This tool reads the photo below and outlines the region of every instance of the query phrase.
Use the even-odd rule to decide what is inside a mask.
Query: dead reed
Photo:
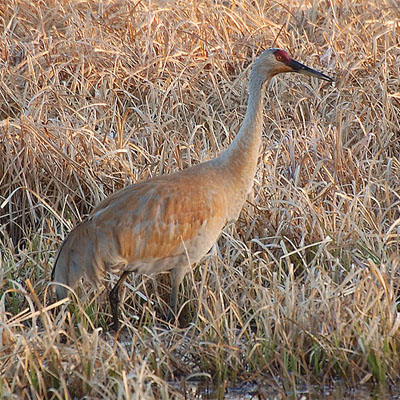
[[[383,0],[378,8],[375,1],[290,1],[285,4],[269,1],[89,1],[85,2],[5,0],[0,7],[0,350],[0,398],[127,398],[148,399],[191,398],[185,384],[196,379],[218,386],[218,397],[222,399],[225,388],[244,381],[269,382],[283,392],[296,390],[297,385],[327,385],[339,378],[349,385],[371,382],[385,385],[399,380],[400,196],[400,91],[399,6],[395,1]],[[129,183],[184,168],[215,156],[232,140],[242,121],[246,106],[248,66],[261,49],[274,46],[288,49],[297,59],[337,77],[336,87],[292,76],[271,82],[265,114],[265,137],[252,196],[235,226],[227,227],[215,248],[185,280],[182,300],[186,309],[186,327],[165,329],[159,320],[165,315],[169,289],[163,277],[133,277],[124,288],[125,337],[115,341],[106,333],[110,320],[104,294],[92,291],[82,298],[81,291],[72,303],[48,304],[48,283],[54,255],[63,237],[105,196]]]

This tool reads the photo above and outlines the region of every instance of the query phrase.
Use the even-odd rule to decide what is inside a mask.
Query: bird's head
[[[284,50],[272,48],[263,52],[259,57],[254,66],[256,71],[267,78],[274,76],[280,73],[294,72],[315,77],[326,81],[333,82],[333,79],[322,73],[308,67],[292,59],[288,53]]]

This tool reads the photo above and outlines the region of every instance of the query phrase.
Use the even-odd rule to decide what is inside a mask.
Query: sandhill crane
[[[252,185],[255,174],[263,127],[263,102],[266,83],[274,76],[280,73],[295,72],[332,82],[331,78],[292,59],[286,51],[273,48],[263,52],[254,63],[250,77],[248,105],[242,126],[229,147],[216,158],[172,174],[153,178],[127,187],[109,196],[97,206],[86,220],[72,230],[60,247],[52,273],[52,281],[73,287],[82,276],[97,284],[109,272],[117,274],[122,273],[118,281],[109,294],[114,330],[118,331],[118,318],[119,288],[130,272],[151,274],[170,270],[172,291],[169,305],[175,316],[177,311],[177,297],[180,284],[191,265],[199,261],[209,250],[216,241],[226,223],[237,219]],[[57,298],[65,298],[68,292],[63,285],[56,285]]]

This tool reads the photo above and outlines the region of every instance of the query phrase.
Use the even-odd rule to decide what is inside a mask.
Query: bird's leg
[[[171,285],[170,308],[168,315],[168,320],[170,321],[177,316],[178,306],[177,308],[178,298],[179,289],[181,282],[182,282],[186,272],[186,269],[183,267],[176,267],[170,271],[170,275]]]
[[[118,331],[119,321],[118,309],[119,301],[119,289],[122,284],[130,273],[130,271],[124,271],[123,273],[116,284],[110,292],[109,294],[109,298],[113,320],[113,328],[116,333]]]

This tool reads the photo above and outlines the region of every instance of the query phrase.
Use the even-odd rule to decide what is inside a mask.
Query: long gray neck
[[[262,134],[263,122],[263,111],[265,91],[265,87],[269,77],[260,74],[257,69],[257,65],[254,65],[250,78],[249,87],[249,96],[247,109],[243,123],[237,135],[229,146],[217,159],[225,165],[230,171],[230,174],[236,179],[238,184],[244,189],[248,191],[250,190],[256,170],[257,163]]]

